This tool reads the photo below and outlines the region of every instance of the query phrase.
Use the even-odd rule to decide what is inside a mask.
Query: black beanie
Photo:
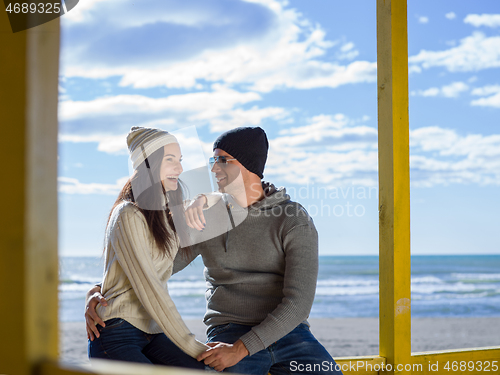
[[[256,174],[262,179],[268,151],[269,147],[267,137],[263,129],[259,127],[239,127],[226,132],[218,137],[213,146],[213,150],[220,149],[226,152],[235,158],[249,171]]]

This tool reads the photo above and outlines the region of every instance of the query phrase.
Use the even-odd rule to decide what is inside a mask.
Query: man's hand
[[[242,341],[238,340],[233,344],[229,344],[217,342],[206,344],[211,347],[197,357],[197,361],[204,361],[205,364],[213,368],[217,371],[222,371],[226,368],[233,366],[249,354],[249,353]]]
[[[203,208],[207,203],[207,197],[204,195],[200,195],[188,205],[185,210],[185,216],[187,225],[192,228],[201,231],[205,228],[206,222],[203,213]]]
[[[100,319],[96,312],[96,307],[99,303],[104,306],[107,306],[107,302],[105,298],[100,294],[101,288],[100,286],[95,286],[87,292],[86,296],[85,315],[86,326],[87,334],[87,338],[93,341],[94,339],[94,334],[96,338],[100,337],[96,324],[102,325],[100,326],[105,327],[105,323]]]

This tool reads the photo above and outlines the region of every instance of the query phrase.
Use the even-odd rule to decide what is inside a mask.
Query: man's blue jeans
[[[269,371],[272,375],[291,374],[331,374],[342,375],[342,371],[335,369],[336,365],[333,359],[327,351],[316,339],[312,334],[306,324],[300,324],[291,332],[265,349],[258,352],[251,356],[247,356],[236,365],[224,370],[228,372],[247,374],[255,374],[266,375]],[[208,332],[208,342],[218,341],[228,343],[234,343],[252,328],[251,326],[231,323],[214,327]]]
[[[88,342],[88,355],[90,359],[95,358],[111,359],[124,361],[174,366],[201,369],[205,368],[204,363],[198,361],[185,353],[180,349],[163,333],[157,334],[148,334],[135,327],[123,319],[117,318],[105,321],[107,327],[98,326],[100,337]]]

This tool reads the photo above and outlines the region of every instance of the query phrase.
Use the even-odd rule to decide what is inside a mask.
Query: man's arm
[[[182,270],[194,260],[199,254],[196,250],[196,246],[192,246],[186,249],[180,249],[176,256],[174,260],[173,265],[172,275]]]

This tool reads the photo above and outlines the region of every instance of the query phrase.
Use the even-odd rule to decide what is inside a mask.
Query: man
[[[247,127],[234,129],[221,135],[213,145],[214,154],[211,163],[221,192],[226,192],[221,200],[205,212],[207,232],[223,210],[229,214],[230,225],[227,232],[193,245],[190,259],[175,259],[174,273],[180,271],[198,255],[202,256],[205,267],[205,277],[209,286],[207,293],[207,311],[204,318],[210,349],[200,355],[198,359],[218,371],[226,369],[231,372],[248,374],[335,373],[335,363],[327,351],[310,332],[307,320],[314,298],[318,268],[318,246],[317,233],[311,218],[300,204],[291,201],[284,188],[276,189],[272,184],[261,182],[268,151],[268,141],[265,133],[260,127],[252,128]],[[86,316],[88,329],[92,329],[93,320],[99,322],[94,315],[95,304],[102,301],[98,296],[88,299]],[[239,225],[234,225],[234,218],[240,218]],[[242,180],[242,185],[233,183],[238,179]],[[90,290],[88,296],[97,290]]]

